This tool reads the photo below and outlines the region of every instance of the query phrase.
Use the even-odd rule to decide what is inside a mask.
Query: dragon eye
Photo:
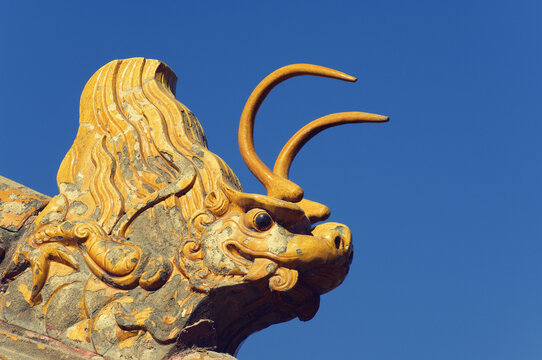
[[[271,228],[274,222],[270,215],[264,210],[260,209],[251,209],[247,214],[247,225],[258,231],[265,231]]]

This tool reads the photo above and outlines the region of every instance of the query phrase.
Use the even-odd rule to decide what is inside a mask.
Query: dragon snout
[[[289,242],[286,251],[275,256],[279,263],[286,267],[296,269],[303,280],[308,285],[316,292],[321,294],[330,291],[341,283],[344,279],[349,269],[353,254],[352,238],[350,230],[344,225],[337,223],[325,223],[315,227],[310,235],[295,235]]]
[[[350,229],[345,225],[337,223],[326,223],[316,226],[313,231],[312,235],[325,241],[329,248],[333,248],[336,250],[337,260],[344,260],[348,266],[352,259],[353,252],[352,245],[352,238]]]
[[[316,241],[312,249],[315,257],[320,258],[317,265],[303,269],[300,274],[304,281],[316,292],[322,294],[331,290],[340,285],[347,275],[353,256],[353,251],[352,236],[349,228],[343,224],[335,223],[325,223],[315,227],[312,232],[312,238]]]

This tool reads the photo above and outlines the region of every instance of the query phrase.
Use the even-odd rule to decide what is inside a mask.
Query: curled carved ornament
[[[81,99],[79,131],[58,172],[59,195],[49,198],[0,177],[0,226],[10,234],[0,233],[5,257],[1,265],[3,290],[0,294],[1,318],[5,324],[16,325],[55,339],[80,350],[110,358],[162,359],[191,347],[203,347],[220,352],[234,354],[240,343],[250,334],[272,324],[298,317],[303,320],[312,319],[318,308],[320,295],[338,286],[347,274],[352,257],[351,233],[345,225],[334,223],[315,224],[329,217],[329,209],[324,205],[305,199],[301,187],[288,178],[292,161],[303,145],[320,131],[340,124],[388,121],[386,116],[358,112],[338,113],[325,116],[302,127],[283,147],[272,170],[261,161],[255,151],[253,133],[256,113],[270,90],[279,83],[294,76],[313,75],[351,81],[355,78],[335,70],[308,64],[289,65],[272,73],[259,84],[247,101],[239,126],[239,146],[245,163],[267,190],[267,195],[244,193],[236,176],[226,163],[207,148],[206,138],[199,122],[189,109],[175,99],[176,74],[161,61],[138,58],[113,61],[98,70],[85,86]]]

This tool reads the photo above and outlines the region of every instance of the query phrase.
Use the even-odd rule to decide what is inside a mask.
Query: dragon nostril
[[[337,250],[339,250],[341,246],[341,240],[340,236],[336,236],[334,239],[334,243]]]

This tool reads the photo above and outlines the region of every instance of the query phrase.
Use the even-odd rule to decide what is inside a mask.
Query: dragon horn
[[[339,71],[320,66],[308,64],[293,64],[281,68],[275,71],[262,80],[252,93],[246,103],[241,116],[239,127],[239,146],[241,154],[248,168],[265,187],[269,196],[280,199],[292,202],[299,202],[303,197],[303,190],[297,185],[286,178],[273,173],[261,160],[255,152],[253,133],[256,114],[263,101],[272,89],[280,83],[292,77],[304,75],[311,75],[332,78],[352,82],[356,81],[356,78]]]
[[[294,158],[300,150],[309,140],[322,131],[331,127],[351,123],[378,122],[385,122],[389,120],[389,117],[375,114],[360,112],[344,112],[340,113],[336,113],[324,116],[311,122],[303,127],[296,133],[289,140],[282,149],[275,163],[273,173],[288,180],[290,167]]]

